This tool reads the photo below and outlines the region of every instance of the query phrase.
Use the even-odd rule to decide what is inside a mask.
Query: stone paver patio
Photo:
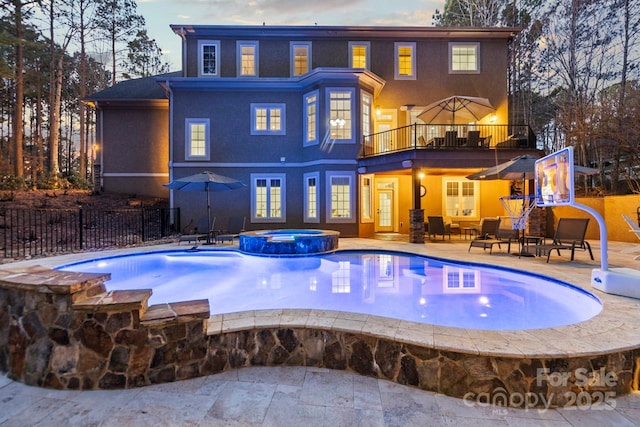
[[[340,371],[306,367],[252,367],[194,379],[127,390],[107,391],[61,391],[31,387],[0,377],[0,425],[208,425],[385,425],[389,426],[436,425],[580,425],[640,425],[640,392],[617,396],[606,404],[544,410],[522,410],[490,406]],[[396,239],[340,239],[340,248],[381,249],[402,251],[529,270],[581,286],[597,295],[613,315],[606,314],[596,322],[585,322],[563,331],[549,331],[546,341],[540,339],[541,352],[560,350],[579,353],[590,348],[606,345],[618,348],[638,348],[640,339],[637,332],[640,301],[601,293],[589,286],[591,269],[599,267],[599,242],[592,242],[597,261],[590,261],[587,254],[579,252],[571,263],[566,255],[554,256],[548,265],[543,258],[521,258],[498,251],[491,255],[475,248],[468,252],[468,243],[454,235],[451,241],[412,244]],[[640,261],[634,261],[634,254],[624,253],[634,244],[609,241],[609,267],[640,268]],[[465,345],[479,346],[486,342],[486,332],[466,330]],[[23,265],[60,265],[60,261],[41,259],[19,263]],[[66,256],[63,263],[83,258],[86,254]],[[602,330],[602,324],[610,325],[610,329]]]

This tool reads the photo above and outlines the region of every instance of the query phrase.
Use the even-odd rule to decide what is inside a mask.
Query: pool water
[[[301,257],[269,257],[249,255],[233,251],[205,250],[155,252],[98,259],[60,266],[59,270],[85,272],[111,273],[111,280],[106,282],[107,290],[130,289],[153,289],[149,304],[209,299],[212,315],[233,312],[264,309],[313,309],[346,311],[445,326],[489,330],[523,330],[568,325],[586,320],[600,313],[602,305],[595,296],[579,288],[553,279],[506,269],[473,264],[451,262],[422,256],[395,252],[367,251],[340,251],[329,254]]]

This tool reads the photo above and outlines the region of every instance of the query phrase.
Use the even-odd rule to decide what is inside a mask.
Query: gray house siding
[[[98,103],[97,120],[98,125],[96,143],[98,147],[96,163],[101,164],[101,186],[103,191],[118,193],[147,195],[152,197],[167,198],[170,192],[161,185],[168,182],[168,152],[166,148],[168,137],[168,107],[166,101],[163,105],[151,105],[147,103],[135,106],[111,105]]]

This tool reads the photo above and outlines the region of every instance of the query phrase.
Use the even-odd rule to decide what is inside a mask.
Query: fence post
[[[84,240],[83,233],[83,209],[79,207],[78,224],[79,228],[78,232],[79,238],[79,244],[81,251],[83,248],[83,238]]]
[[[143,242],[146,241],[145,226],[145,209],[143,208],[140,209],[141,215],[141,237]]]

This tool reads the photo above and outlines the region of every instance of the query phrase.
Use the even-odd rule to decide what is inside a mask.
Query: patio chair
[[[467,139],[465,145],[463,146],[467,147],[478,148],[481,144],[480,133],[481,132],[476,130],[474,131],[469,131],[467,135]]]
[[[535,250],[536,254],[540,256],[547,255],[547,263],[549,262],[550,254],[555,250],[559,256],[561,250],[571,250],[571,259],[573,262],[576,249],[588,250],[591,260],[594,260],[594,258],[590,244],[585,239],[589,218],[560,218],[553,238],[553,243],[549,244],[533,245],[527,247],[527,251]]]
[[[451,238],[451,229],[450,224],[446,224],[442,216],[428,216],[428,230],[427,230],[430,241],[432,234],[434,238],[438,235],[442,235],[442,240],[446,239],[445,238],[445,234],[449,236],[449,241]]]
[[[623,218],[630,228],[629,231],[635,234],[638,239],[640,239],[640,226],[627,215],[626,214],[622,214]],[[640,255],[639,255],[634,258],[634,260],[638,260],[640,259]]]
[[[229,220],[228,228],[220,234],[215,236],[215,242],[218,243],[218,242],[222,243],[228,240],[232,245],[235,237],[239,237],[240,232],[244,231],[246,216],[233,216]]]
[[[481,239],[495,238],[496,231],[498,227],[499,218],[490,217],[486,217],[481,219],[480,224],[476,225],[472,225],[471,229],[472,228],[476,236],[476,238]]]
[[[196,244],[201,240],[206,240],[209,235],[210,240],[213,236],[216,219],[214,216],[209,227],[207,218],[200,218],[195,229],[194,229],[192,234],[181,235],[179,238],[178,245],[182,242],[195,242]]]
[[[519,241],[518,229],[513,229],[511,217],[501,217],[496,220],[497,223],[495,231],[495,238],[487,238],[488,234],[485,234],[483,239],[481,236],[471,241],[468,251],[473,247],[481,247],[483,250],[490,249],[490,254],[492,254],[493,246],[497,244],[500,249],[502,244],[507,244],[507,253],[510,253],[511,243]]]
[[[457,144],[457,131],[453,130],[451,131],[446,131],[445,134],[444,139],[444,143],[445,147],[455,147]]]

